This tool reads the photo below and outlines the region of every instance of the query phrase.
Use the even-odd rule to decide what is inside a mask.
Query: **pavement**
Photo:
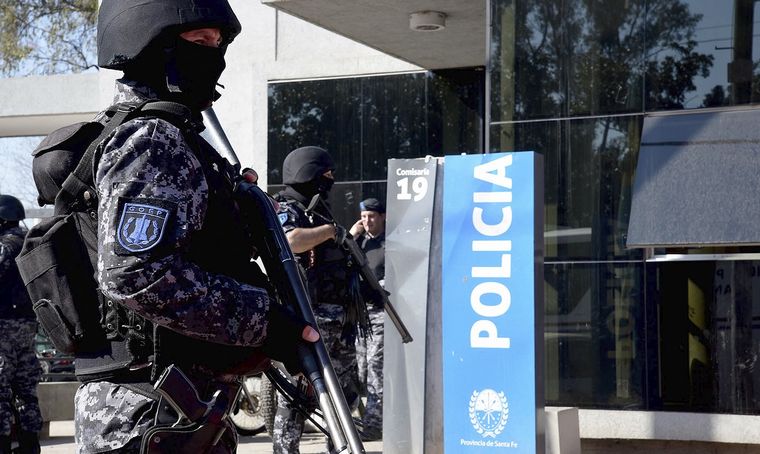
[[[75,454],[74,433],[74,426],[73,421],[55,421],[50,423],[50,437],[45,439],[41,440],[42,454]],[[271,437],[262,434],[261,435],[240,437],[237,454],[259,454],[272,453]],[[306,433],[302,438],[300,452],[305,454],[323,453],[325,448],[324,436]],[[382,454],[382,441],[364,443],[367,454]]]

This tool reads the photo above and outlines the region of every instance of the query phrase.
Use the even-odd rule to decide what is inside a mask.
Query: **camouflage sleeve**
[[[98,225],[98,281],[106,297],[133,310],[151,321],[187,336],[207,341],[240,346],[259,346],[266,335],[269,298],[265,290],[241,283],[227,276],[207,272],[185,258],[190,239],[195,232],[201,229],[206,209],[209,189],[200,164],[176,127],[162,120],[150,119],[137,119],[124,124],[105,142],[95,177],[99,198]]]
[[[299,227],[304,227],[302,220],[305,214],[296,208],[293,203],[286,201],[280,201],[278,215],[279,220],[285,233],[287,233]]]

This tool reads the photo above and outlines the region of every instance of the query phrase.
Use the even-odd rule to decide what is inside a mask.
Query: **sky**
[[[12,195],[21,200],[25,208],[39,208],[36,199],[36,190],[32,176],[32,152],[42,139],[42,137],[14,137],[10,138],[0,138],[0,154],[3,158],[0,165],[0,193]]]

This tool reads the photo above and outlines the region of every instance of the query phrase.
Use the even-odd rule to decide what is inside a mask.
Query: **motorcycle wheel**
[[[249,436],[256,435],[263,432],[267,429],[262,411],[262,382],[263,378],[261,374],[255,376],[247,377],[243,382],[244,389],[240,393],[236,403],[229,416],[236,428],[239,435],[244,436]]]

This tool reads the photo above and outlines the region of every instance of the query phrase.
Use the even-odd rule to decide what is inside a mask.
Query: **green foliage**
[[[96,53],[95,31],[98,4],[98,0],[0,0],[0,76],[16,76],[39,75],[78,72],[95,67]]]

